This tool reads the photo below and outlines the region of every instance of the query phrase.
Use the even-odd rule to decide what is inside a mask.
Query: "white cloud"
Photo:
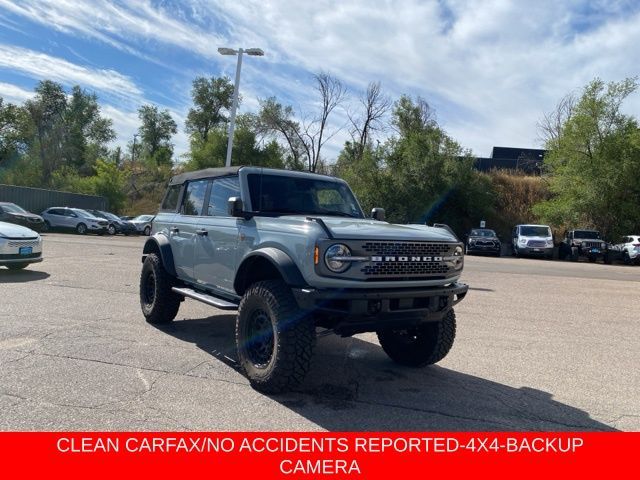
[[[438,111],[438,120],[459,142],[479,155],[489,155],[492,145],[538,146],[536,121],[566,93],[580,88],[597,75],[606,80],[617,80],[637,74],[640,15],[630,2],[575,0],[567,2],[549,1],[463,0],[375,2],[360,0],[299,2],[290,0],[269,1],[257,0],[183,0],[178,8],[161,3],[96,0],[88,1],[0,0],[0,6],[12,13],[76,36],[91,38],[158,62],[164,45],[200,55],[206,72],[211,59],[218,59],[217,65],[232,76],[235,63],[218,58],[215,47],[226,45],[263,48],[267,56],[246,62],[242,77],[243,111],[254,109],[258,98],[274,95],[288,98],[295,107],[308,108],[313,94],[310,72],[326,71],[345,81],[352,89],[364,89],[369,81],[379,81],[394,99],[402,93],[423,96]],[[630,114],[640,115],[640,100],[636,94],[626,106]],[[329,151],[337,152],[345,135],[335,138]]]
[[[16,104],[20,104],[34,96],[34,92],[27,90],[15,85],[7,83],[0,82],[0,95],[6,102]]]
[[[84,87],[88,87],[118,96],[128,98],[138,96],[142,93],[139,87],[128,77],[113,70],[89,68],[72,63],[64,59],[27,49],[13,46],[0,44],[0,68],[8,69],[19,72],[35,79],[47,79],[60,82],[67,85],[72,84],[78,84]]]

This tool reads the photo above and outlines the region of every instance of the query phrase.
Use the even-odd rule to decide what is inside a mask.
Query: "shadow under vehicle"
[[[525,386],[517,388],[479,377],[435,365],[424,369],[410,369],[400,367],[389,359],[378,344],[367,341],[359,337],[341,338],[331,335],[320,336],[310,371],[304,382],[293,391],[269,397],[318,426],[331,431],[609,431],[615,429],[590,417],[587,412],[556,400],[552,393]],[[220,378],[230,374],[229,369],[242,373],[235,346],[235,315],[220,315],[197,319],[179,320],[170,324],[154,326],[164,333],[193,344],[212,357],[198,371],[197,376]]]

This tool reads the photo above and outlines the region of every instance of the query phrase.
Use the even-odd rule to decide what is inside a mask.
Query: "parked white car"
[[[82,209],[77,208],[59,207],[51,207],[40,214],[45,221],[44,230],[47,231],[53,229],[74,230],[79,234],[94,233],[101,235],[107,232],[109,222],[104,219],[95,217],[94,215]]]
[[[5,266],[11,270],[19,270],[23,269],[32,263],[42,262],[42,239],[38,233],[26,227],[4,222],[0,222],[0,266]]]
[[[513,253],[517,256],[528,255],[543,256],[548,259],[553,257],[554,244],[552,232],[549,226],[545,225],[533,225],[527,224],[525,225],[516,225],[512,231],[512,241]]]
[[[628,235],[621,238],[619,243],[613,245],[610,249],[618,255],[620,255],[625,264],[640,264],[640,235]]]

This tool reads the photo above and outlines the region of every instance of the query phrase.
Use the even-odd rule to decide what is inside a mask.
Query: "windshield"
[[[133,221],[138,222],[146,222],[150,221],[153,217],[152,215],[141,215],[139,216],[134,218]]]
[[[470,236],[483,237],[496,237],[496,235],[494,231],[489,229],[475,229],[471,230]]]
[[[15,204],[3,204],[1,205],[0,205],[5,211],[15,213],[30,213]]]
[[[593,239],[598,239],[601,237],[600,236],[599,232],[595,231],[585,231],[578,230],[574,231],[574,238]]]
[[[525,236],[531,237],[535,236],[540,237],[550,237],[552,236],[550,228],[547,226],[520,226],[520,235]]]
[[[106,212],[98,212],[107,219],[119,221],[122,220],[117,216],[114,214]]]
[[[345,183],[328,180],[293,176],[249,174],[248,179],[251,203],[254,212],[277,214],[288,214],[332,215],[356,218],[363,218],[364,216],[355,198]]]
[[[97,216],[85,210],[75,208],[71,210],[75,212],[75,213],[83,217],[94,218]]]

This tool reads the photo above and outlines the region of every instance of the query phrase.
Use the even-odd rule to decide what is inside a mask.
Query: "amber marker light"
[[[319,247],[317,246],[315,246],[314,253],[314,264],[317,265],[318,265],[319,261]]]

